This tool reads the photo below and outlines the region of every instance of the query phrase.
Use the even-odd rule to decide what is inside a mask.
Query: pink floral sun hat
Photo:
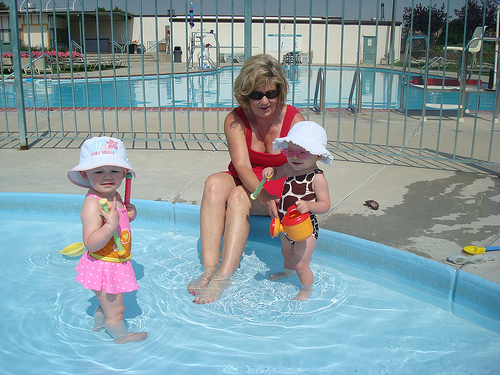
[[[98,167],[107,165],[121,167],[127,169],[135,178],[135,174],[129,162],[125,147],[122,141],[118,139],[110,137],[93,137],[93,138],[86,140],[81,147],[79,164],[68,172],[67,175],[70,181],[75,184],[82,187],[89,188],[90,186],[89,182],[83,178],[80,172],[90,170]]]

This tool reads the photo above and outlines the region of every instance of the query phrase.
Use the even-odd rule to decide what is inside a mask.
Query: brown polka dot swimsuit
[[[287,177],[284,184],[278,209],[280,220],[282,220],[286,213],[289,207],[296,204],[297,200],[312,201],[316,201],[316,196],[313,189],[313,180],[316,174],[323,174],[323,170],[317,169],[307,174],[298,176]],[[310,216],[313,226],[313,235],[318,238],[319,225],[315,214],[310,212]],[[285,234],[285,235],[292,245],[294,242]]]

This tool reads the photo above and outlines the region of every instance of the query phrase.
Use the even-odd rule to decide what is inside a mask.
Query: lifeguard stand
[[[203,30],[201,31],[196,31],[191,33],[191,37],[189,49],[189,63],[192,68],[194,68],[195,58],[195,54],[197,58],[198,68],[203,69],[207,69],[218,70],[218,64],[211,58],[210,51],[215,48],[215,61],[219,62],[219,43],[216,35],[213,30],[207,31]],[[209,43],[209,36],[213,36],[215,42],[215,46]],[[196,51],[199,49],[199,52]]]

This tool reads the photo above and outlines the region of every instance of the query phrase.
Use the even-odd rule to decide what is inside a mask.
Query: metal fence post
[[[245,61],[249,59],[252,55],[252,0],[245,0],[244,5],[244,57]]]
[[[20,150],[27,150],[28,146],[26,124],[25,108],[24,101],[24,95],[22,83],[22,69],[20,53],[18,19],[17,0],[11,0],[10,3],[10,16],[9,14],[10,21],[11,41],[15,82],[17,114],[20,145]]]

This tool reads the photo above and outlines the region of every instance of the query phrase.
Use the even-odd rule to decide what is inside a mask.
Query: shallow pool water
[[[220,300],[213,304],[197,305],[186,289],[186,284],[201,271],[197,228],[179,230],[140,218],[132,224],[134,265],[140,288],[137,292],[126,294],[126,321],[130,330],[146,330],[150,334],[145,342],[116,345],[105,332],[92,332],[94,308],[98,305],[92,292],[85,290],[74,280],[77,258],[65,257],[57,252],[67,245],[81,240],[81,226],[78,215],[62,216],[4,212],[0,217],[0,228],[2,260],[0,267],[0,317],[0,361],[3,374],[113,374],[199,374],[287,374],[298,372],[305,374],[421,374],[426,372],[434,374],[490,374],[499,372],[500,335],[477,326],[432,305],[336,270],[334,258],[317,250],[311,262],[316,280],[312,297],[306,302],[292,301],[300,285],[297,277],[278,282],[267,281],[270,271],[281,267],[282,261],[278,246],[256,242],[249,242],[232,284]]]

